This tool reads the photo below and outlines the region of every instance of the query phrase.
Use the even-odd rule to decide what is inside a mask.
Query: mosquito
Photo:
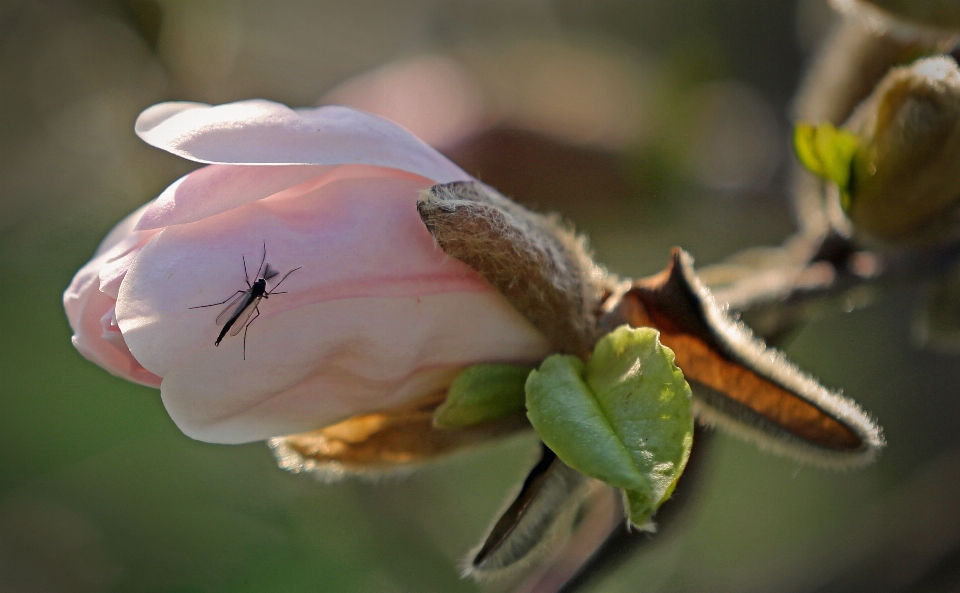
[[[276,284],[272,290],[267,290],[267,282],[281,273],[266,262],[266,247],[264,241],[263,255],[255,277],[255,281],[251,284],[246,266],[245,256],[241,254],[244,269],[245,281],[248,287],[246,290],[238,290],[232,295],[221,302],[192,307],[190,309],[204,308],[221,305],[228,303],[216,319],[215,324],[223,326],[215,342],[215,347],[219,345],[229,331],[230,336],[235,336],[243,329],[244,335],[243,357],[245,361],[246,339],[247,328],[261,315],[258,306],[261,300],[275,294],[283,294],[287,292],[276,290],[289,275],[302,268],[298,267],[287,272]]]

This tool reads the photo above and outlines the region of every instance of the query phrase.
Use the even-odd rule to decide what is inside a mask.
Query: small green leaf
[[[456,428],[474,425],[508,416],[523,411],[525,403],[524,386],[532,367],[504,364],[482,364],[469,367],[460,373],[449,389],[447,400],[434,412],[433,425],[440,428]]]
[[[845,210],[849,207],[851,168],[852,161],[860,145],[858,136],[845,130],[839,129],[828,123],[822,123],[816,126],[802,122],[795,125],[794,138],[794,147],[800,161],[809,170],[822,178],[835,183],[840,190],[842,204]]]
[[[674,362],[674,353],[659,342],[659,332],[650,328],[635,329],[624,326],[601,339],[587,364],[572,356],[555,355],[548,358],[539,370],[531,373],[526,384],[528,417],[544,442],[570,467],[626,491],[631,522],[642,528],[663,501],[669,497],[686,463],[692,443],[693,422],[689,387]]]
[[[645,480],[634,462],[627,447],[608,418],[598,398],[584,382],[585,364],[577,357],[566,355],[554,355],[546,359],[539,370],[531,373],[526,384],[528,417],[541,438],[566,464],[581,472],[620,488],[639,488]]]

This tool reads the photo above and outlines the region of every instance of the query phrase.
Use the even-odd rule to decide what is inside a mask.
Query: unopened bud
[[[952,59],[945,57],[922,59],[907,67],[893,69],[851,117],[845,126],[859,137],[860,144],[852,160],[848,199],[843,208],[857,230],[884,240],[913,243],[937,242],[960,234],[960,219],[957,215],[960,192],[960,71]]]

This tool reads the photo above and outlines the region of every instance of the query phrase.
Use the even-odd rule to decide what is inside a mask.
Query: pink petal
[[[103,260],[95,257],[77,272],[63,295],[64,307],[72,330],[76,333],[81,328],[82,316],[88,304],[91,291],[99,292],[98,288],[99,282],[98,269]]]
[[[188,434],[208,441],[243,442],[320,426],[348,416],[423,396],[423,389],[442,389],[461,365],[490,360],[537,360],[547,353],[547,341],[474,271],[439,250],[416,213],[416,196],[430,182],[394,173],[387,177],[340,177],[332,174],[317,186],[311,183],[201,220],[164,229],[139,251],[122,281],[117,308],[117,321],[132,352],[147,369],[164,378],[162,393],[171,414]],[[268,262],[283,273],[300,266],[283,284],[281,293],[260,303],[261,315],[250,328],[244,361],[242,336],[226,337],[218,349],[213,344],[219,330],[214,321],[222,307],[192,308],[225,300],[247,286],[243,263],[251,282],[261,261],[265,242]]]
[[[304,305],[331,300],[377,296],[412,296],[462,290],[492,290],[473,270],[440,251],[418,216],[415,203],[418,192],[428,183],[396,176],[384,178],[351,178],[336,180],[299,195],[279,194],[190,224],[167,227],[142,248],[126,273],[118,298],[118,319],[125,338],[138,360],[155,374],[163,377],[182,359],[192,356],[195,350],[209,348],[217,334],[217,307],[196,310],[190,307],[220,302],[252,282],[267,244],[267,262],[282,272],[301,266],[282,286],[289,292],[263,304],[260,324],[273,314]],[[244,279],[244,260],[249,278]]]
[[[120,285],[129,266],[140,250],[152,237],[160,231],[153,230],[151,231],[133,231],[124,238],[116,243],[109,249],[103,252],[99,258],[101,262],[98,273],[99,279],[99,290],[116,300],[118,296]]]
[[[258,200],[301,183],[331,169],[331,166],[304,166],[298,165],[280,166],[210,165],[199,169],[178,179],[161,193],[144,213],[137,225],[137,230],[156,229],[175,224],[182,224],[217,214],[252,201]]]
[[[103,319],[114,317],[115,300],[99,290],[98,269],[101,259],[95,258],[77,273],[70,286],[64,294],[64,305],[74,334],[72,341],[77,350],[85,357],[115,375],[147,386],[160,387],[161,379],[143,368],[130,353],[118,329],[112,333],[104,327]]]
[[[193,222],[281,192],[285,195],[302,194],[318,186],[339,178],[386,176],[422,179],[426,185],[430,185],[430,181],[415,175],[392,169],[358,165],[326,166],[305,166],[299,165],[281,166],[219,165],[209,165],[184,176],[166,189],[143,213],[137,226],[138,230],[157,229],[172,225]]]
[[[224,164],[319,165],[364,164],[404,170],[441,183],[470,179],[465,172],[405,129],[385,119],[345,107],[327,106],[311,109],[293,110],[281,104],[263,100],[250,100],[216,106],[194,103],[163,103],[149,108],[142,113],[136,122],[136,132],[147,143],[182,157],[199,162]]]
[[[130,353],[117,326],[104,321],[114,319],[115,294],[106,294],[100,290],[103,270],[118,258],[145,242],[148,238],[132,230],[149,204],[146,204],[117,224],[100,244],[93,259],[77,272],[63,296],[64,306],[73,334],[72,342],[83,356],[101,366],[113,374],[144,385],[159,387],[161,379],[144,369]]]
[[[100,255],[111,249],[121,242],[126,241],[131,234],[136,228],[142,215],[150,208],[153,202],[151,201],[144,204],[120,221],[107,235],[100,243],[94,255],[95,257]]]
[[[181,430],[190,437],[208,442],[241,443],[315,429],[355,415],[402,405],[447,388],[462,367],[480,362],[537,362],[550,351],[547,341],[497,292],[449,293],[417,297],[347,299],[314,304],[275,315],[266,323],[252,325],[247,341],[247,358],[243,360],[243,343],[238,339],[197,351],[165,376],[161,391],[165,407]]]

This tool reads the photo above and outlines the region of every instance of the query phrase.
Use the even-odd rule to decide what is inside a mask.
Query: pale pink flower
[[[462,367],[482,362],[537,362],[549,352],[547,340],[474,270],[442,253],[421,221],[415,205],[420,191],[434,184],[471,179],[465,172],[404,129],[384,119],[339,106],[293,110],[277,103],[256,100],[211,107],[193,103],[165,103],[147,109],[137,121],[136,131],[145,142],[188,159],[210,165],[188,174],[114,228],[65,293],[64,301],[78,351],[112,373],[137,382],[160,387],[162,400],[174,421],[188,436],[208,442],[239,443],[316,429],[356,415],[401,406],[444,391]],[[286,279],[279,293],[260,303],[260,316],[249,328],[244,359],[243,335],[228,337],[216,348],[218,307],[190,308],[221,301],[247,287],[241,256],[245,256],[251,283],[266,244],[266,261],[282,273],[301,267]],[[267,283],[271,289],[282,275]]]

